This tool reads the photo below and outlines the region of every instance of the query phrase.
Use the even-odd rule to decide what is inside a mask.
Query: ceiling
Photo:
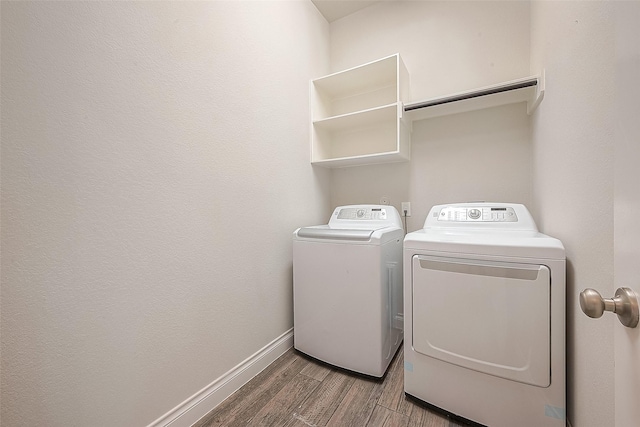
[[[365,0],[311,0],[316,7],[327,20],[328,22],[332,22],[357,11],[380,2],[381,1]]]

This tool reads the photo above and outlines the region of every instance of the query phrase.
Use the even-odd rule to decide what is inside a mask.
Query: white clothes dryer
[[[400,216],[394,207],[383,205],[353,205],[336,207],[327,225],[298,228],[293,237],[294,348],[322,361],[352,371],[376,377],[382,377],[403,339],[402,248],[404,233]]]
[[[518,204],[488,203],[465,203],[433,206],[421,230],[407,234],[404,241],[405,357],[405,393],[452,414],[491,427],[522,427],[565,426],[565,250],[560,240],[539,233],[535,223],[525,206]]]

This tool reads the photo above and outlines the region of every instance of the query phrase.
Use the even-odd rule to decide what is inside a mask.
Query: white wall
[[[616,316],[606,316],[596,321],[583,315],[578,304],[578,294],[585,288],[596,288],[603,296],[610,297],[614,294],[613,276],[613,101],[615,76],[613,2],[532,2],[532,68],[542,65],[546,68],[547,81],[545,98],[533,121],[534,185],[534,204],[539,227],[563,241],[567,256],[567,317],[568,415],[574,427],[593,427],[611,425],[614,415],[614,372],[613,329]]]
[[[309,165],[308,80],[328,72],[328,25],[310,2],[2,2],[2,308],[2,425],[130,426],[150,423],[292,327],[291,233],[297,226],[325,221],[330,213],[328,172]]]
[[[399,52],[409,70],[412,102],[530,76],[529,54],[530,36],[529,2],[431,2],[383,2],[331,23],[331,70],[337,71]],[[378,166],[367,166],[334,170],[331,180],[331,202],[333,206],[351,203],[378,203],[382,195],[389,196],[392,204],[399,209],[402,201],[412,201],[413,216],[407,221],[409,231],[421,228],[428,211],[434,204],[468,201],[508,201],[530,205],[532,197],[530,121],[522,104],[450,116],[413,123],[411,162]]]

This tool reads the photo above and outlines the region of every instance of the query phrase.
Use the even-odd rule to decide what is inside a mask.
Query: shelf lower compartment
[[[314,165],[330,168],[337,168],[353,166],[368,165],[397,162],[402,162],[410,160],[408,156],[398,151],[394,151],[392,152],[378,153],[366,155],[362,155],[349,157],[335,158],[314,161],[310,162]]]
[[[333,132],[327,129],[314,127],[313,132],[314,141],[311,164],[332,168],[359,165],[406,161],[410,159],[410,130],[402,120],[396,119],[392,120],[386,120],[364,127]]]

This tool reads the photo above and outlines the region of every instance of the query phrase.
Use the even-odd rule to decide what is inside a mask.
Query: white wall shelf
[[[413,121],[466,112],[509,104],[527,102],[527,113],[531,114],[543,99],[545,87],[543,70],[539,76],[533,76],[473,90],[430,99],[405,105],[404,109],[408,118]]]
[[[409,75],[398,53],[385,58],[311,81],[311,164],[327,167],[340,167],[402,161],[410,160],[410,127],[405,123],[403,100],[407,99],[409,94]]]
[[[526,102],[528,115],[532,113],[543,99],[545,88],[544,69],[539,76],[533,76],[467,91],[407,104],[402,103],[409,97],[409,75],[399,55],[395,54],[372,62],[311,81],[311,164],[332,168],[370,164],[406,161],[410,159],[411,122],[426,119],[515,103]]]
[[[392,104],[351,113],[344,114],[319,120],[314,122],[315,129],[324,129],[332,131],[340,131],[358,128],[374,123],[386,120],[393,120],[397,116],[398,108],[403,108],[401,103]],[[403,115],[401,110],[400,115]]]

